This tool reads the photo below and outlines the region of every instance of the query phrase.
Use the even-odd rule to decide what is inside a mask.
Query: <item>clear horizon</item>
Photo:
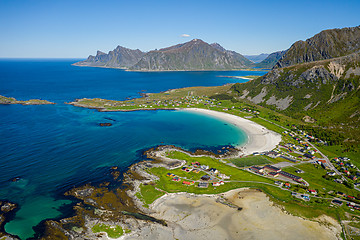
[[[360,1],[350,0],[340,2],[331,0],[292,2],[294,1],[243,1],[225,0],[220,3],[213,3],[205,0],[193,1],[185,0],[181,2],[159,0],[150,2],[144,1],[129,2],[109,0],[100,2],[90,0],[68,1],[47,1],[43,0],[33,1],[3,0],[0,4],[0,30],[2,34],[0,41],[0,58],[75,58],[82,59],[95,54],[99,50],[107,53],[119,45],[132,49],[138,49],[145,51],[163,48],[197,38],[209,43],[217,42],[225,48],[246,55],[255,55],[288,49],[295,41],[308,39],[323,30],[335,28],[354,27],[360,25]]]

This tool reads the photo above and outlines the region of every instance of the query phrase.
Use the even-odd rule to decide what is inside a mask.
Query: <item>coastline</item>
[[[292,215],[287,213],[277,206],[272,203],[267,195],[259,190],[246,188],[238,188],[219,194],[215,194],[211,195],[205,194],[200,195],[188,193],[174,193],[166,194],[153,202],[149,207],[150,215],[156,218],[163,219],[168,223],[167,228],[158,224],[149,223],[134,231],[130,234],[124,236],[120,239],[153,239],[157,238],[172,239],[275,239],[337,239],[341,232],[341,226],[333,219],[326,216],[322,216],[317,219],[319,221],[313,221]]]
[[[72,64],[72,66],[81,67],[94,67],[98,68],[115,69],[122,70],[130,72],[204,72],[208,71],[213,72],[217,71],[221,72],[230,71],[264,71],[260,69],[260,70],[252,68],[236,69],[202,69],[184,70],[133,70],[128,68],[122,67],[115,67],[101,66],[83,65],[79,65],[75,63]]]
[[[272,131],[267,129],[259,124],[249,120],[227,113],[210,110],[198,108],[187,108],[179,110],[204,114],[215,117],[222,120],[234,125],[244,131],[248,137],[247,143],[240,145],[234,147],[241,151],[242,155],[249,155],[258,152],[270,151],[276,147],[280,143],[281,139],[281,135]]]

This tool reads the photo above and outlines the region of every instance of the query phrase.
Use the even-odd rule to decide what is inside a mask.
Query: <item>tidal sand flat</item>
[[[273,149],[280,143],[281,139],[281,135],[270,130],[269,130],[262,126],[252,121],[231,114],[204,109],[194,108],[189,108],[184,110],[209,115],[221,119],[234,125],[242,130],[246,133],[248,137],[248,141],[244,144],[235,147],[241,150],[243,155],[249,155],[255,152],[260,152],[269,151]]]
[[[288,214],[273,204],[265,194],[259,191],[251,189],[236,189],[223,194],[209,196],[188,194],[188,193],[169,194],[165,195],[154,202],[149,208],[155,212],[151,215],[159,219],[163,219],[168,223],[168,227],[162,226],[158,224],[150,224],[142,227],[122,239],[200,239],[265,239],[269,240],[288,239],[324,239],[328,240],[337,239],[341,231],[341,226],[334,220],[330,218],[324,218],[321,220],[327,224],[323,224],[293,216]],[[219,197],[223,197],[232,207],[218,202]]]

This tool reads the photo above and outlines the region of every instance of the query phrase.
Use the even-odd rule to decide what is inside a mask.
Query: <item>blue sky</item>
[[[327,1],[305,0],[300,1],[234,0],[219,0],[215,1],[191,0],[174,1],[170,0],[126,0],[103,0],[99,1],[87,0],[0,0],[0,57],[7,57],[84,58],[98,50],[106,52],[113,49],[118,45],[145,51],[168,46],[198,38],[210,43],[217,42],[226,48],[244,54],[253,54],[268,53],[289,48],[296,40],[304,40],[323,30],[333,28],[351,27],[360,25],[360,0]],[[191,37],[181,37],[186,33]]]

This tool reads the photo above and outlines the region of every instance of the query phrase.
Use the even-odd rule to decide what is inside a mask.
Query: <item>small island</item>
[[[2,96],[0,94],[0,104],[6,105],[7,104],[13,104],[30,105],[42,105],[54,104],[56,103],[52,102],[46,100],[36,99],[32,99],[24,101],[18,100],[12,97],[8,97]]]

